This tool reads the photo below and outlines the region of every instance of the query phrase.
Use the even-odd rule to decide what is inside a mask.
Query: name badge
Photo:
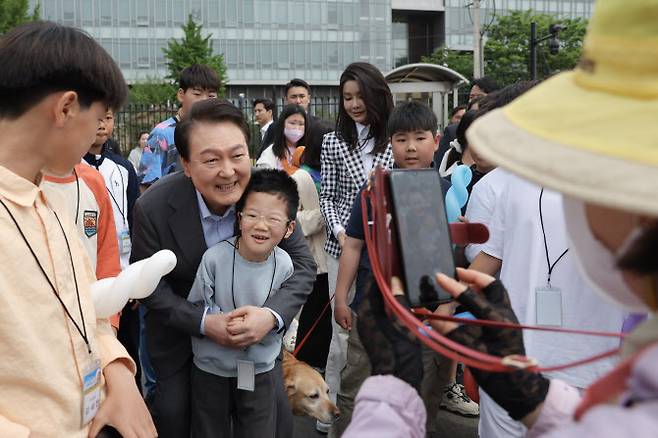
[[[237,368],[238,372],[237,383],[237,388],[241,390],[254,391],[255,387],[255,369],[253,361],[237,360]]]
[[[549,326],[562,327],[562,307],[561,290],[556,288],[550,286],[542,287],[536,289],[536,324],[542,326]]]
[[[100,360],[95,359],[83,370],[83,389],[82,424],[83,426],[91,422],[94,418],[100,406],[101,398],[101,389],[100,385],[101,381],[101,373]]]
[[[119,233],[119,250],[121,254],[130,254],[131,250],[131,241],[130,237],[129,230],[125,229]]]

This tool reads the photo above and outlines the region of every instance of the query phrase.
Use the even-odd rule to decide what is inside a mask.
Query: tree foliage
[[[550,53],[547,40],[537,45],[537,63],[538,79],[542,79],[558,72],[574,68],[580,56],[587,23],[585,19],[561,19],[551,15],[538,13],[531,11],[514,11],[509,14],[498,18],[488,31],[484,51],[484,73],[504,86],[522,80],[530,79],[529,65],[530,53],[529,49],[530,23],[536,21],[538,38],[548,35],[549,25],[555,23],[567,26],[559,35],[560,51],[554,55]],[[439,48],[429,57],[425,58],[426,61],[445,65],[461,73],[468,78],[472,78],[472,53]]]
[[[507,84],[530,78],[529,67],[530,53],[529,49],[530,25],[533,21],[537,23],[538,39],[549,34],[548,29],[551,23],[561,24],[567,27],[559,33],[560,51],[554,55],[550,53],[547,41],[540,43],[537,47],[537,63],[538,79],[545,78],[558,72],[574,68],[580,58],[587,22],[582,19],[559,19],[549,14],[538,14],[531,11],[520,12],[516,11],[501,18],[490,28],[489,37],[484,48],[485,68],[485,73],[501,83]]]
[[[28,0],[0,0],[0,34],[3,34],[12,28],[20,24],[40,19],[40,6],[38,3],[30,14],[29,9]]]
[[[167,65],[169,72],[167,78],[176,84],[182,70],[187,67],[193,64],[204,64],[209,66],[215,70],[220,80],[220,90],[218,90],[219,95],[223,95],[225,86],[228,81],[223,54],[214,55],[211,38],[213,34],[209,34],[205,37],[202,36],[202,25],[197,25],[190,14],[187,23],[181,27],[185,35],[180,41],[173,38],[169,40],[167,47],[163,49],[167,61]]]
[[[169,82],[155,78],[148,78],[145,80],[136,82],[130,86],[129,101],[131,103],[144,104],[160,104],[175,101],[175,97],[177,90],[177,88]]]
[[[470,51],[465,51],[451,50],[444,47],[441,47],[436,50],[428,57],[423,57],[422,62],[432,63],[451,68],[470,80],[473,78],[473,53]]]

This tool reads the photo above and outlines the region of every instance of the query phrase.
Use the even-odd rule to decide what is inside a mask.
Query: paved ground
[[[477,430],[478,418],[468,418],[453,414],[444,410],[440,410],[438,414],[438,424],[440,428],[435,438],[477,438]],[[295,423],[294,438],[326,438],[326,435],[318,433],[315,429],[315,421],[307,417],[295,417]]]

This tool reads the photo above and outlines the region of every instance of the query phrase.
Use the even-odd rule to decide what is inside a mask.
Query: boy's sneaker
[[[463,385],[456,383],[452,383],[444,387],[442,399],[440,403],[440,408],[444,409],[457,414],[465,416],[479,416],[479,406],[466,395]]]

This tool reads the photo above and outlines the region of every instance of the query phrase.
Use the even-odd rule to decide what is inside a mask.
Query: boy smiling
[[[189,302],[203,302],[208,314],[228,312],[243,306],[262,306],[293,273],[292,260],[286,252],[276,246],[293,232],[299,200],[295,182],[282,171],[265,169],[253,173],[245,192],[237,204],[239,234],[212,246],[204,254],[188,298]],[[193,365],[191,380],[192,420],[192,436],[268,436],[275,437],[275,391],[272,370],[281,349],[282,333],[272,331],[259,342],[244,349],[229,348],[218,345],[210,339],[192,337]],[[245,317],[240,316],[233,318],[229,312],[228,330]],[[231,435],[231,420],[233,424],[233,435]]]

